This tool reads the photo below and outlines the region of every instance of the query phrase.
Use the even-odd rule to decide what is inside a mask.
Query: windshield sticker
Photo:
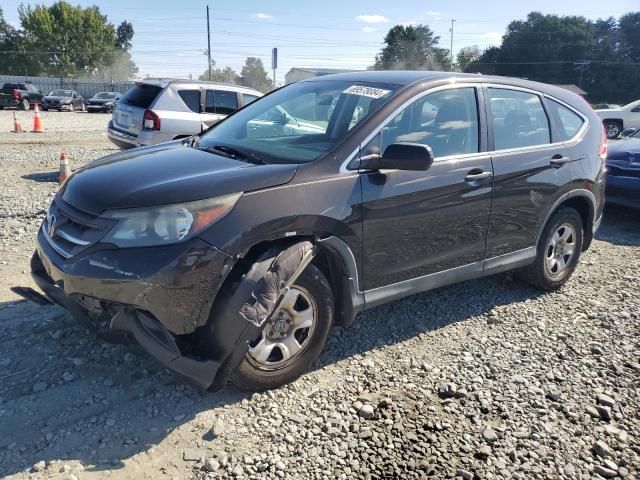
[[[354,85],[350,87],[343,91],[343,93],[368,97],[378,99],[384,96],[391,91],[378,88],[363,86]]]

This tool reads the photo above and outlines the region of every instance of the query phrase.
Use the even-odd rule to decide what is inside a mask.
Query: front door
[[[400,288],[407,292],[406,283],[412,280],[465,266],[481,272],[492,201],[492,162],[485,148],[486,136],[478,115],[482,109],[481,90],[475,87],[456,87],[433,92],[420,97],[396,115],[362,151],[362,155],[383,152],[389,144],[401,142],[418,143],[431,146],[435,159],[428,171],[381,170],[362,173],[363,204],[364,274],[365,291],[405,282]]]

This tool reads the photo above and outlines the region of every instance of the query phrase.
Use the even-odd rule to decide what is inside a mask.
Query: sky
[[[527,2],[508,0],[495,0],[481,3],[476,0],[449,0],[436,2],[413,0],[379,1],[323,0],[319,2],[274,0],[248,0],[242,1],[219,0],[208,2],[210,10],[212,56],[218,68],[231,67],[239,73],[247,55],[261,58],[271,75],[271,49],[278,46],[279,61],[276,79],[280,82],[291,67],[312,67],[362,69],[373,64],[375,56],[381,49],[386,32],[395,24],[427,24],[440,37],[440,45],[449,49],[451,20],[454,19],[453,46],[454,53],[464,46],[477,45],[482,48],[498,44],[510,20],[525,18],[530,11],[566,15],[580,15],[594,19],[620,16],[626,12],[640,10],[638,0],[619,0],[615,2],[588,0],[534,0]],[[70,0],[72,4],[88,6],[97,4],[115,26],[124,20],[132,22],[135,32],[131,54],[140,70],[138,76],[197,77],[207,69],[206,51],[207,47],[206,3],[183,0],[94,1]],[[48,5],[54,1],[2,0],[2,6],[6,19],[14,25],[19,26],[17,10],[21,1],[27,4],[43,3]]]

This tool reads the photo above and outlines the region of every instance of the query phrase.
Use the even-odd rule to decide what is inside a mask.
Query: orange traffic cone
[[[59,182],[61,184],[68,178],[71,173],[67,156],[63,151],[60,155],[60,159]]]
[[[13,133],[23,133],[23,131],[20,123],[17,117],[15,110],[13,113],[13,118],[14,128]]]
[[[38,104],[34,104],[34,121],[33,126],[32,133],[43,133],[43,128],[41,120],[39,113],[39,109]]]

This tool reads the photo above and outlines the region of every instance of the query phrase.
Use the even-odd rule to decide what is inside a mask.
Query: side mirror
[[[433,162],[434,156],[430,147],[426,145],[414,143],[394,143],[387,147],[382,156],[375,154],[365,156],[361,158],[361,168],[370,170],[391,169],[414,171],[425,171],[429,169]]]

